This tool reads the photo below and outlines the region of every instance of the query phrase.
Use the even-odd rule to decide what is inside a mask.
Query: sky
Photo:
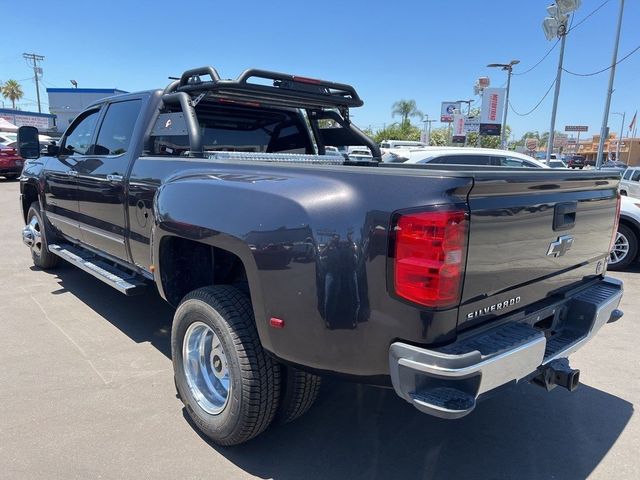
[[[352,110],[353,121],[363,128],[380,128],[400,119],[391,116],[392,104],[399,99],[415,99],[420,110],[431,118],[439,118],[440,102],[474,98],[473,86],[479,76],[489,76],[494,87],[506,85],[506,72],[485,67],[489,63],[505,63],[518,58],[514,73],[528,71],[554,44],[545,39],[541,26],[549,0],[493,0],[485,3],[472,0],[368,0],[307,2],[249,0],[229,2],[197,0],[181,2],[158,0],[152,2],[112,0],[105,2],[67,0],[63,2],[0,0],[4,18],[0,46],[0,81],[15,79],[21,82],[25,94],[20,109],[37,111],[33,70],[22,57],[23,51],[46,56],[42,66],[44,87],[71,87],[71,78],[82,88],[118,88],[129,91],[162,88],[169,82],[167,76],[179,76],[185,69],[212,64],[223,78],[234,78],[247,68],[256,67],[353,84],[365,102],[364,107]],[[564,67],[575,73],[592,73],[610,65],[620,0],[610,0],[582,24],[576,25],[606,0],[584,0],[574,19],[575,29],[567,36]],[[584,78],[563,73],[555,130],[563,130],[565,124],[589,125],[588,136],[601,130],[609,72]],[[512,76],[511,103],[515,110],[525,114],[539,102],[555,78],[559,51],[557,46],[539,66],[525,74]],[[611,112],[627,112],[626,125],[640,105],[640,50],[617,66]],[[529,130],[549,131],[553,94],[552,90],[535,112],[521,117],[509,109],[508,122],[516,139]],[[640,0],[626,0],[618,59],[640,45]],[[620,130],[621,117],[611,114],[609,124],[612,131]],[[43,111],[47,111],[46,94],[41,91]]]

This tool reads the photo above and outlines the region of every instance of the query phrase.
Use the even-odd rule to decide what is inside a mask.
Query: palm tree
[[[24,95],[20,84],[15,80],[7,80],[0,90],[4,98],[11,100],[13,108],[14,110],[16,107],[16,101],[21,99]]]
[[[408,125],[409,121],[409,117],[417,117],[422,118],[423,116],[422,112],[418,109],[415,100],[399,100],[394,103],[392,107],[392,116],[400,115],[402,119],[402,125],[404,126]]]

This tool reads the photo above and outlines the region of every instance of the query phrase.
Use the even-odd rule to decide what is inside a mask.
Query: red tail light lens
[[[617,195],[616,212],[614,220],[614,224],[610,244],[609,253],[613,250],[615,243],[616,238],[619,224],[620,213],[621,209],[621,196],[618,190]]]
[[[394,228],[395,239],[394,260],[394,283],[395,293],[400,297],[427,307],[440,308],[453,306],[459,303],[464,272],[467,246],[468,216],[466,210],[439,210],[398,215]]]

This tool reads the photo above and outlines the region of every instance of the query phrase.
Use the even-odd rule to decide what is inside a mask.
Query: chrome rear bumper
[[[550,362],[570,355],[590,340],[605,323],[619,319],[622,314],[617,308],[623,293],[622,281],[605,276],[600,282],[566,299],[562,306],[565,310],[554,327],[552,334],[535,327],[525,319],[521,322],[505,324],[466,338],[441,348],[431,350],[397,342],[391,345],[389,355],[391,379],[396,393],[423,412],[443,418],[459,418],[471,412],[475,407],[478,397],[503,385],[530,377]]]

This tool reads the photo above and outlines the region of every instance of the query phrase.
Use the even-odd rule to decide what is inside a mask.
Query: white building
[[[97,100],[115,95],[126,93],[126,91],[115,89],[91,88],[47,88],[49,108],[50,112],[56,116],[56,127],[59,133],[63,133],[76,116]]]

